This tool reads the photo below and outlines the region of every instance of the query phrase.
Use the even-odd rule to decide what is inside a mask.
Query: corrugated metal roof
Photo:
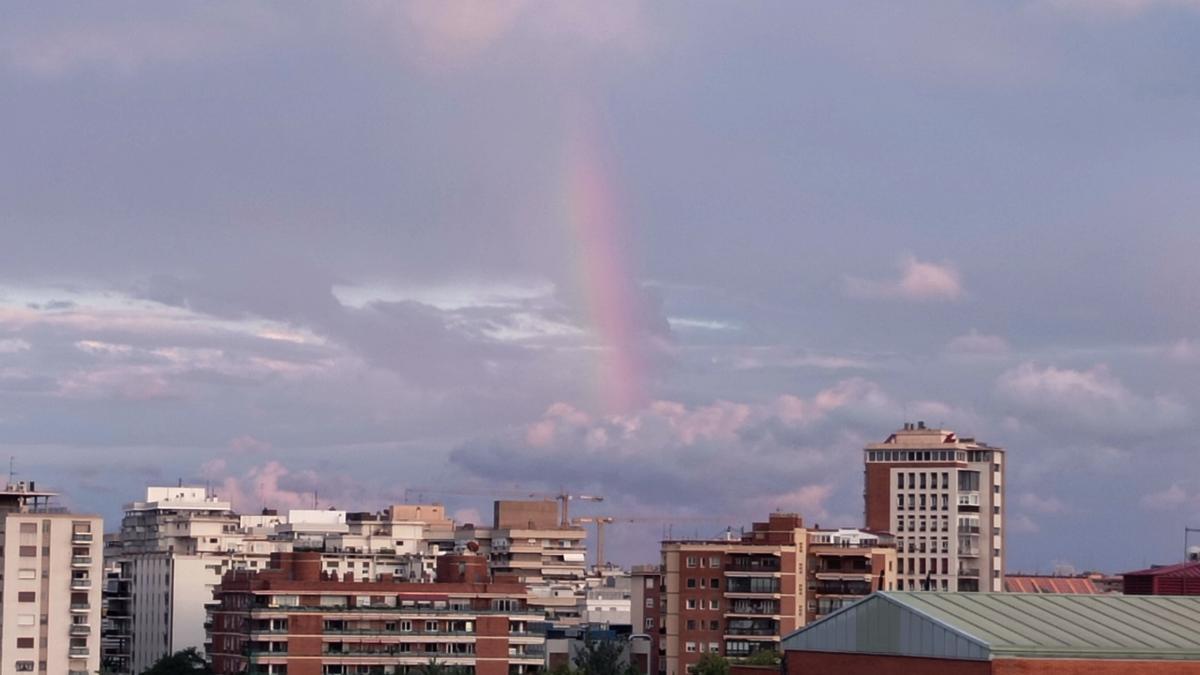
[[[1172,565],[1153,567],[1147,569],[1124,573],[1124,576],[1159,576],[1182,577],[1200,577],[1200,562],[1188,562]]]
[[[1084,577],[1063,577],[1028,575],[1005,575],[1004,580],[1005,592],[1026,593],[1097,594],[1101,592],[1092,579]]]
[[[1200,597],[986,593],[882,592],[785,637],[784,648],[795,649],[952,658],[978,658],[987,659],[1021,657],[1051,658],[1200,660]],[[976,655],[970,645],[978,645],[982,650]]]

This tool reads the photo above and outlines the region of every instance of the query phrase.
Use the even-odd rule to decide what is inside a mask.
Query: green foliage
[[[160,658],[154,665],[140,675],[212,675],[211,667],[200,653],[194,648],[189,648]]]
[[[578,675],[640,675],[637,669],[628,660],[628,646],[627,641],[608,640],[595,640],[588,638],[573,660]]]
[[[579,675],[579,673],[568,664],[560,663],[549,669],[548,675]]]
[[[774,666],[779,665],[781,658],[779,653],[773,650],[767,649],[759,649],[752,654],[742,662],[748,665],[763,666]]]
[[[706,653],[701,656],[699,660],[692,669],[693,675],[729,675],[730,671],[730,664],[728,660],[718,654],[712,653]]]

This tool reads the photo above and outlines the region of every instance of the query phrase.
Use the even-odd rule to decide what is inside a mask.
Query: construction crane
[[[736,521],[724,515],[688,517],[654,516],[588,516],[575,518],[570,524],[577,526],[592,524],[596,525],[596,549],[595,566],[599,567],[607,562],[604,554],[605,546],[604,532],[607,525],[618,523],[672,523],[697,522]]]
[[[574,494],[568,493],[565,488],[556,493],[525,492],[516,490],[465,490],[461,489],[449,490],[434,488],[412,487],[403,489],[405,502],[411,492],[419,495],[430,494],[468,496],[485,496],[495,498],[534,499],[557,500],[560,504],[560,526],[564,528],[570,527],[572,523],[569,513],[569,505],[572,500],[579,501],[602,502],[605,497],[596,495]]]

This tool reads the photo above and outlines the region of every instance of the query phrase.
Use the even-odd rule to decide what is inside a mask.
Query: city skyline
[[[840,6],[777,2],[746,8],[613,2],[593,6],[513,1],[471,5],[362,3],[281,8],[265,4],[30,6],[8,12],[0,30],[0,116],[10,135],[0,173],[0,453],[14,457],[16,471],[113,525],[147,485],[209,484],[242,512],[321,505],[374,511],[422,493],[461,521],[487,521],[490,496],[567,491],[605,496],[576,515],[677,517],[700,536],[787,510],[814,526],[862,526],[862,450],[916,420],[1005,447],[1007,571],[1049,571],[1059,564],[1115,572],[1181,559],[1182,528],[1200,525],[1200,478],[1194,470],[1200,399],[1200,228],[1195,222],[1196,147],[1198,6],[1180,0],[1027,0],[996,8],[967,2]],[[606,534],[612,559],[625,564],[656,562],[662,523],[613,525]],[[725,516],[710,526],[686,518]]]

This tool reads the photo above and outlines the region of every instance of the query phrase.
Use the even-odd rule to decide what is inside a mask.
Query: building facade
[[[486,561],[478,555],[449,555],[439,558],[435,583],[416,584],[383,575],[373,582],[323,572],[321,557],[317,552],[276,553],[268,570],[227,572],[216,591],[217,605],[212,615],[211,652],[215,674],[348,675],[362,673],[393,675],[419,671],[434,661],[481,675],[504,675],[539,672],[545,659],[545,636],[531,631],[531,624],[542,620],[542,613],[528,606],[525,588],[518,583],[490,581]]]
[[[101,543],[103,531],[102,520],[97,516],[68,513],[49,504],[55,493],[35,491],[33,483],[8,484],[0,493],[2,588],[0,596],[0,673],[58,673],[82,675],[96,672],[100,666],[101,644],[100,638],[102,570]]]
[[[857,530],[807,530],[797,514],[774,513],[764,522],[754,523],[748,533],[717,540],[663,541],[661,593],[656,603],[660,608],[658,673],[682,675],[706,652],[732,658],[747,657],[760,650],[777,651],[782,637],[814,617],[875,590],[895,587],[895,551],[888,546],[886,533],[870,533]],[[647,603],[653,601],[649,589],[641,588],[642,620],[649,618]]]
[[[904,590],[971,591],[1003,591],[1005,567],[1005,450],[959,435],[950,429],[928,429],[923,422],[909,423],[882,442],[865,447],[865,519],[867,529],[895,533],[899,582]]]
[[[662,619],[662,609],[665,602],[662,568],[657,565],[635,565],[631,571],[631,621],[633,634],[631,638],[632,659],[639,672],[648,675],[654,675],[660,672],[665,654],[665,641],[666,629]]]

